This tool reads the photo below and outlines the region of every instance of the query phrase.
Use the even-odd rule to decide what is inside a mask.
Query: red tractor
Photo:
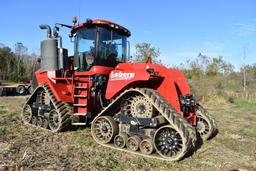
[[[198,138],[209,139],[214,135],[217,129],[214,119],[207,112],[195,99],[191,92],[185,77],[182,72],[176,69],[170,69],[160,65],[152,64],[149,59],[147,63],[138,63],[128,62],[129,50],[129,43],[127,39],[131,34],[129,30],[115,23],[103,20],[94,20],[88,19],[83,23],[77,24],[76,19],[73,26],[61,24],[56,24],[53,30],[47,24],[39,27],[47,30],[47,39],[41,42],[41,68],[35,72],[35,78],[32,83],[34,90],[32,94],[25,103],[22,114],[23,123],[47,129],[53,132],[58,132],[90,124],[92,136],[96,142],[104,146],[144,156],[173,161],[182,159],[187,152],[192,150]],[[74,43],[74,56],[68,57],[67,49],[62,48],[62,39],[58,32],[61,25],[71,29],[70,36]]]

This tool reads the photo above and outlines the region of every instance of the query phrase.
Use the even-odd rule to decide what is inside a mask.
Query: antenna
[[[78,18],[81,18],[81,8],[82,4],[81,0],[78,0],[78,4],[77,2],[78,6]]]
[[[246,89],[246,70],[245,66],[246,52],[246,48],[244,45],[243,54],[244,52],[243,59],[243,90],[245,93]]]

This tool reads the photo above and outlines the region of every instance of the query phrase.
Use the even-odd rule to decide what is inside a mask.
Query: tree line
[[[15,45],[13,51],[10,47],[3,45],[5,44],[0,44],[0,80],[11,81],[16,82],[25,81],[29,81],[32,77],[32,73],[33,75],[34,68],[37,62],[38,55],[34,53],[29,54],[28,52],[28,48],[21,43],[22,42],[17,42]]]
[[[215,89],[221,89],[225,88],[232,91],[254,91],[256,87],[256,64],[249,64],[241,66],[239,70],[235,70],[235,67],[221,56],[216,56],[210,57],[205,54],[199,53],[196,58],[192,58],[183,62],[177,66],[172,67],[182,70],[186,77],[190,82],[207,82],[213,85],[215,84]],[[154,47],[148,43],[139,43],[135,45],[135,54],[134,61],[145,62],[149,56],[152,58],[153,63],[163,64],[159,59],[160,53],[160,49]]]
[[[15,82],[22,81],[27,81],[31,79],[35,69],[37,63],[38,55],[34,53],[28,53],[28,48],[21,43],[22,42],[17,42],[12,50],[11,48],[0,43],[0,80],[15,81]],[[199,53],[198,57],[191,60],[187,60],[175,68],[181,69],[185,74],[188,79],[206,78],[204,76],[221,76],[226,77],[233,74],[240,75],[245,71],[247,77],[246,81],[249,82],[256,79],[256,64],[252,64],[246,65],[240,68],[240,71],[234,71],[234,66],[230,63],[224,60],[222,56],[210,57],[204,54]],[[162,64],[161,60],[159,59],[160,53],[160,49],[153,46],[149,43],[142,42],[144,43],[137,43],[135,46],[135,54],[132,60],[136,62],[146,62],[148,57],[151,57],[153,63]]]

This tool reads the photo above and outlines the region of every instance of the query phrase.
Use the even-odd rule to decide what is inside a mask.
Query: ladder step
[[[74,97],[81,98],[87,98],[87,95],[74,95]]]
[[[86,125],[86,123],[72,123],[72,125],[83,126],[81,125]]]
[[[88,105],[84,104],[73,104],[73,106],[78,107],[86,107]]]
[[[75,113],[72,115],[79,116],[85,116],[87,114],[85,113]]]
[[[75,86],[76,89],[87,89],[87,87],[85,87]]]

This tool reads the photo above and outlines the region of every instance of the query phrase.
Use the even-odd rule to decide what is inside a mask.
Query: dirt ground
[[[40,129],[31,128],[22,124],[20,120],[20,112],[26,97],[0,97],[0,170],[16,169],[31,170],[209,170],[220,170],[256,170],[256,104],[245,103],[240,103],[217,105],[206,105],[208,109],[216,119],[218,124],[219,132],[212,140],[206,142],[191,156],[186,158],[179,162],[169,162],[150,159],[105,148],[95,143],[91,136],[89,127],[75,131],[54,134]]]

